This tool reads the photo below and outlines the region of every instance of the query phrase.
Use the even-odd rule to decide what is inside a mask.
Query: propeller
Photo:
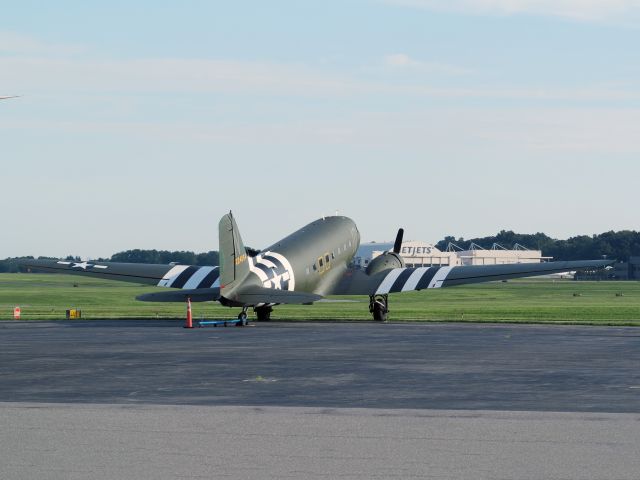
[[[405,229],[401,228],[398,231],[394,245],[393,250],[394,253],[399,254],[400,252],[403,238],[404,230]]]

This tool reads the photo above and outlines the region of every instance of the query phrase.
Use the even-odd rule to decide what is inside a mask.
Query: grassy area
[[[563,323],[617,325],[640,325],[640,282],[576,282],[565,280],[543,280],[537,279],[484,284],[390,295],[390,321],[441,321]],[[183,318],[186,311],[183,304],[136,302],[134,296],[159,289],[131,284],[73,276],[34,274],[0,274],[0,320],[12,319],[13,306],[20,305],[24,320],[63,319],[67,308],[80,308],[84,319],[125,318]],[[352,302],[318,303],[312,306],[279,306],[274,310],[273,319],[300,320],[370,320],[367,297],[338,297]],[[239,311],[208,302],[194,304],[194,318],[234,318]]]

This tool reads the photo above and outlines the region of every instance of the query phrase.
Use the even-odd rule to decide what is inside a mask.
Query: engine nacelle
[[[368,265],[365,272],[369,275],[373,275],[382,271],[389,270],[395,268],[404,268],[405,264],[403,259],[398,253],[392,252],[384,252],[372,260]]]

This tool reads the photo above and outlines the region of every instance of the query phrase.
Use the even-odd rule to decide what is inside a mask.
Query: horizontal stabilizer
[[[150,302],[186,302],[189,297],[192,302],[217,301],[220,296],[220,288],[199,288],[197,289],[184,289],[156,292],[143,294],[136,297],[136,300]]]
[[[248,306],[254,306],[262,304],[309,304],[322,299],[323,297],[315,294],[284,290],[274,289],[255,286],[248,286],[243,288],[235,294],[231,300],[236,303]]]

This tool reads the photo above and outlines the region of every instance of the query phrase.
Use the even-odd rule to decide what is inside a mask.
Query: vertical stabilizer
[[[246,279],[250,272],[247,254],[235,221],[231,212],[222,217],[219,223],[219,235],[220,281],[221,295],[227,297]]]

